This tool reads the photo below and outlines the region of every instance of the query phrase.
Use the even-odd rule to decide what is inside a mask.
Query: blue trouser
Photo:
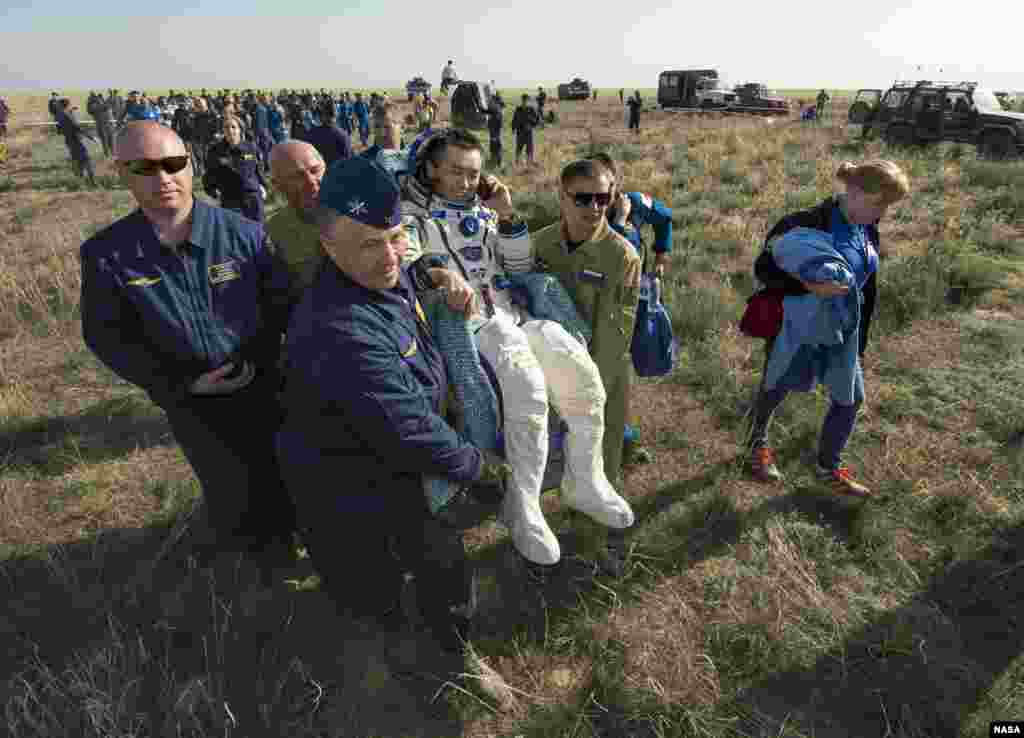
[[[404,571],[412,570],[416,580],[419,611],[444,649],[457,652],[461,641],[472,638],[471,627],[476,604],[474,567],[467,557],[461,531],[429,513],[421,498],[410,497],[389,501],[383,510],[360,510],[356,500],[341,501],[342,512],[329,506],[332,496],[346,494],[323,479],[307,484],[300,471],[284,465],[284,470],[298,508],[302,539],[308,549],[313,566],[321,577],[324,589],[339,610],[357,617],[380,617],[399,607]]]
[[[860,406],[859,402],[849,405],[843,405],[830,398],[830,406],[823,422],[819,441],[818,462],[823,468],[833,470],[841,465],[841,456],[855,427],[858,410]],[[775,411],[782,403],[791,390],[783,388],[769,390],[764,388],[763,380],[755,403],[750,434],[750,447],[755,448],[768,445],[767,434],[769,424]],[[768,341],[767,354],[770,357],[773,341]],[[764,373],[767,374],[767,358]]]
[[[367,145],[369,137],[369,127],[368,120],[360,119],[358,123],[359,131],[360,138],[363,145]]]
[[[283,483],[275,452],[274,439],[282,418],[277,392],[276,374],[263,373],[248,387],[232,395],[195,397],[181,404],[164,407],[174,435],[200,483],[210,524],[219,537],[258,545],[274,539],[288,540],[296,525],[294,507]]]

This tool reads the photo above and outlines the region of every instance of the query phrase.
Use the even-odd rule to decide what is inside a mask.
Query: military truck
[[[412,102],[417,94],[425,94],[430,92],[432,85],[421,76],[417,76],[408,81],[406,85],[407,96],[409,102]]]
[[[582,100],[591,98],[592,89],[589,82],[577,77],[568,83],[558,85],[557,92],[559,100]]]
[[[714,69],[696,69],[692,70],[670,70],[662,72],[659,76],[657,103],[661,108],[687,108],[724,109],[735,104],[737,97],[735,92],[726,88],[720,80],[718,71]]]
[[[734,88],[737,98],[731,109],[741,112],[769,115],[788,115],[790,108],[790,102],[784,98],[772,95],[764,84],[753,82],[748,82]]]
[[[483,85],[474,81],[460,81],[451,95],[451,122],[454,127],[473,129],[482,129],[487,127],[488,117],[485,112],[489,107],[490,101],[484,91]]]
[[[1004,110],[994,92],[973,82],[945,82],[921,80],[897,82],[882,95],[880,90],[860,90],[848,114],[849,122],[862,124],[864,137],[876,130],[889,144],[900,145],[926,144],[947,141],[977,145],[979,154],[989,158],[1002,159],[1024,154],[1024,114]]]

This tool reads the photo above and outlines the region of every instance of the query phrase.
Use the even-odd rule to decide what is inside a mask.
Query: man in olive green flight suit
[[[593,337],[589,348],[606,390],[605,433],[603,444],[605,473],[611,481],[618,479],[622,462],[623,442],[629,404],[631,357],[630,349],[638,306],[642,258],[630,243],[610,228],[605,216],[613,193],[613,180],[607,170],[594,161],[584,160],[569,164],[562,172],[560,186],[561,221],[534,233],[533,240],[538,266],[557,276],[572,297],[580,314],[592,327]]]
[[[297,298],[311,285],[317,274],[324,258],[319,239],[319,229],[315,221],[320,184],[326,168],[323,158],[311,144],[301,141],[289,141],[274,145],[270,155],[271,177],[275,187],[285,194],[288,204],[268,220],[266,228],[279,249],[290,274],[293,295]]]

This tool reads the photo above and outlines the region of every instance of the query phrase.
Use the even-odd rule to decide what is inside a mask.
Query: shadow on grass
[[[811,669],[780,672],[746,691],[739,700],[759,726],[799,725],[811,735],[848,736],[884,735],[935,738],[960,736],[962,723],[1003,671],[1024,651],[1024,568],[1019,560],[1024,548],[1024,527],[1018,526],[999,533],[992,544],[973,557],[957,562],[935,578],[911,603],[887,613],[848,638],[841,654],[824,655]]]
[[[132,396],[106,399],[74,415],[40,418],[22,422],[13,421],[0,425],[0,460],[6,467],[21,468],[27,467],[45,476],[57,476],[82,463],[95,463],[122,457],[135,449],[169,445],[174,443],[165,415],[148,401]]]
[[[462,733],[458,718],[444,701],[430,701],[443,682],[435,677],[454,667],[431,642],[414,632],[371,628],[341,616],[323,594],[262,586],[257,568],[241,554],[222,553],[206,568],[197,568],[187,537],[154,571],[148,567],[167,539],[167,528],[106,531],[93,542],[53,547],[39,554],[0,563],[0,650],[8,657],[0,663],[0,697],[13,738],[71,735],[309,736],[449,738]],[[413,664],[417,677],[403,676],[406,664]],[[295,576],[309,573],[296,565]],[[106,732],[86,728],[103,724]]]

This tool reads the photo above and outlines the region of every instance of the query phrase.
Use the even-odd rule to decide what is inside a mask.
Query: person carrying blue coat
[[[81,315],[83,338],[90,350],[119,377],[142,388],[166,414],[172,431],[201,484],[208,521],[217,540],[206,543],[214,549],[247,551],[265,565],[272,550],[287,554],[294,529],[294,511],[275,460],[273,440],[282,416],[277,398],[281,383],[278,367],[281,339],[291,308],[288,273],[260,225],[193,197],[191,160],[183,142],[171,128],[151,122],[127,123],[115,140],[117,170],[140,206],[81,245]]]
[[[835,494],[870,497],[870,489],[855,479],[850,469],[841,463],[841,456],[855,427],[857,412],[865,394],[860,359],[865,350],[869,324],[875,306],[878,263],[878,224],[890,205],[907,196],[910,181],[899,165],[887,160],[872,160],[856,165],[846,161],[835,174],[847,190],[815,208],[786,216],[770,231],[765,248],[755,264],[755,275],[765,288],[782,296],[783,320],[779,335],[767,341],[765,370],[753,410],[749,442],[751,473],[760,482],[774,482],[783,479],[766,435],[772,416],[791,390],[809,391],[821,382],[829,388],[830,406],[823,423],[817,452],[816,478]]]
[[[818,383],[826,385],[834,402],[844,406],[859,405],[864,399],[863,375],[858,361],[860,309],[863,298],[853,267],[834,246],[832,234],[813,229],[797,227],[778,238],[770,247],[773,260],[783,270],[811,283],[831,283],[847,288],[834,296],[821,298],[811,293],[784,297],[784,320],[766,369],[764,387],[769,392],[781,387],[787,389],[808,389]],[[877,268],[870,263],[867,268]]]
[[[327,256],[313,284],[306,290],[292,318],[286,344],[285,421],[277,437],[277,449],[286,482],[296,505],[304,540],[327,593],[340,610],[389,628],[401,624],[401,595],[407,566],[414,570],[420,613],[445,651],[455,658],[450,673],[473,676],[477,686],[502,705],[514,701],[508,686],[477,657],[471,646],[475,593],[474,573],[465,551],[461,531],[450,520],[430,514],[423,488],[424,475],[442,476],[465,487],[483,484],[502,488],[509,471],[503,461],[466,441],[446,422],[444,409],[450,383],[417,295],[438,285],[446,289],[449,307],[471,313],[476,309],[472,291],[463,279],[425,256],[403,269],[408,236],[399,210],[400,190],[390,173],[368,158],[356,157],[335,163],[320,182],[318,223],[321,242]]]

